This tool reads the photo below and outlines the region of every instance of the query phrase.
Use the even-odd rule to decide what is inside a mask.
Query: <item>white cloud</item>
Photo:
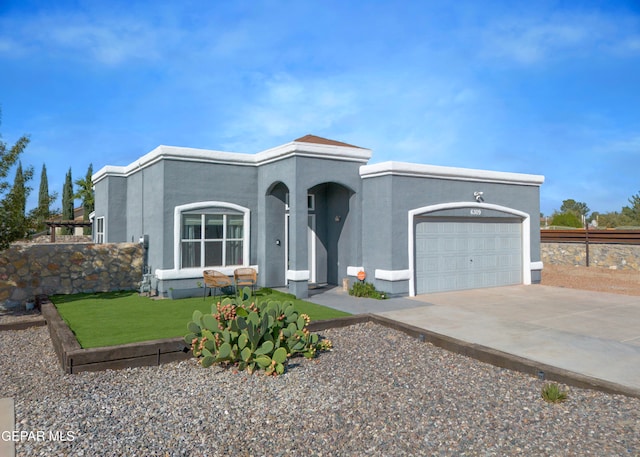
[[[637,53],[640,49],[640,38],[636,33],[638,22],[634,16],[618,16],[614,14],[578,13],[563,11],[548,17],[540,14],[530,17],[504,17],[488,23],[480,33],[482,40],[481,55],[492,58],[502,58],[526,65],[536,64],[548,60],[558,60],[568,56],[593,57],[594,53],[614,53],[627,52]]]
[[[161,52],[159,31],[149,24],[133,18],[119,17],[104,15],[97,18],[74,12],[74,13],[28,16],[18,19],[4,18],[0,24],[0,53],[6,55],[25,55],[44,56],[84,61],[88,60],[107,65],[117,65],[135,59],[153,60],[158,58]],[[162,38],[172,35],[167,31],[163,31]]]
[[[589,39],[591,35],[589,30],[584,24],[576,23],[532,23],[527,21],[520,20],[516,21],[510,21],[489,29],[485,36],[485,44],[484,53],[492,57],[506,58],[524,64],[532,64],[548,58],[555,52],[577,47]]]
[[[0,55],[17,56],[23,54],[24,50],[21,45],[21,44],[16,41],[10,37],[4,37],[0,36]]]
[[[630,135],[623,138],[616,138],[593,146],[592,150],[597,157],[604,157],[610,165],[618,167],[620,163],[624,163],[628,166],[630,162],[638,162],[640,165],[640,134]]]
[[[334,126],[357,111],[357,107],[354,103],[354,95],[350,89],[346,89],[339,81],[318,79],[301,80],[287,74],[281,73],[262,81],[257,95],[244,106],[239,107],[234,116],[226,125],[225,137],[232,138],[231,143],[240,147],[257,134],[262,137],[261,142],[267,137],[290,140],[307,133],[316,133]]]
[[[640,35],[632,35],[610,45],[610,48],[614,54],[624,56],[636,56],[640,55]]]
[[[59,25],[52,25],[46,32],[47,39],[57,48],[62,51],[78,52],[90,56],[97,61],[109,65],[119,64],[132,59],[154,59],[158,57],[157,41],[154,32],[143,26],[133,23],[122,22],[118,24],[93,24],[78,20],[78,23],[70,23]],[[42,33],[39,38],[44,42],[46,34]]]

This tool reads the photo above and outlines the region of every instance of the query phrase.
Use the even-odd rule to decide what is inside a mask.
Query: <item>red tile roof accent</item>
[[[350,147],[362,149],[361,147],[325,138],[309,134],[295,140],[293,141],[298,142],[311,143],[337,146]]]

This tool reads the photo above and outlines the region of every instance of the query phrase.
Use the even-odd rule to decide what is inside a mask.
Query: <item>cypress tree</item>
[[[48,190],[48,181],[47,176],[46,167],[43,163],[41,174],[38,201],[38,207],[36,217],[37,230],[43,230],[45,226],[45,222],[50,216],[50,196]]]
[[[15,200],[16,209],[16,213],[20,218],[24,219],[25,215],[26,205],[26,196],[25,179],[21,162],[19,162],[16,172],[14,183],[12,190]]]
[[[63,187],[62,202],[62,219],[65,221],[72,221],[74,218],[74,198],[73,189],[71,167],[66,176],[65,182]],[[73,227],[68,227],[62,232],[68,235],[73,234]]]

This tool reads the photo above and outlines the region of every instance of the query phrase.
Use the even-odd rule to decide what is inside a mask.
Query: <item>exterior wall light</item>
[[[479,203],[484,201],[483,194],[483,192],[481,191],[478,191],[474,192],[474,197],[477,202],[479,202]]]
[[[336,215],[334,219],[336,223],[337,222],[340,222],[341,218],[341,216],[337,215]]]

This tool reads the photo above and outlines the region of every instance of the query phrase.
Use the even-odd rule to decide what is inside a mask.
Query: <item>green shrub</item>
[[[550,403],[557,403],[562,402],[566,400],[568,395],[566,391],[562,391],[559,386],[555,383],[547,383],[542,389],[542,398],[546,401]]]
[[[236,365],[239,370],[246,370],[251,374],[257,369],[264,370],[265,374],[276,375],[284,373],[289,358],[299,354],[312,359],[318,350],[329,350],[333,346],[330,340],[321,340],[317,334],[311,334],[307,328],[310,320],[309,315],[297,313],[292,302],[270,301],[256,304],[252,299],[250,288],[245,288],[240,299],[225,298],[222,302],[212,305],[212,314],[204,314],[198,310],[194,311],[192,321],[187,324],[189,332],[185,337],[185,342],[191,346],[191,351],[204,368],[219,363]]]
[[[555,226],[572,227],[577,228],[581,228],[584,226],[579,216],[573,213],[558,213],[553,215],[551,222],[551,225]]]
[[[379,299],[385,299],[387,295],[383,292],[377,291],[372,283],[358,281],[354,283],[352,287],[349,291],[349,294],[356,297],[372,298]]]

